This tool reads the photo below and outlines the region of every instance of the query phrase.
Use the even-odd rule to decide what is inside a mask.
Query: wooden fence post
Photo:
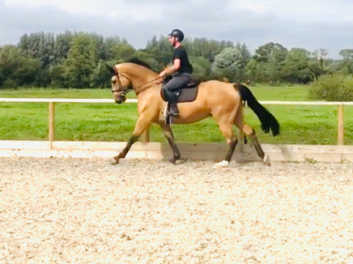
[[[343,104],[339,104],[338,107],[338,133],[337,144],[340,145],[344,145],[344,111]]]
[[[52,145],[54,140],[55,140],[55,103],[53,102],[49,102],[49,125],[48,127],[49,131],[48,138],[50,145],[50,149],[52,149]]]

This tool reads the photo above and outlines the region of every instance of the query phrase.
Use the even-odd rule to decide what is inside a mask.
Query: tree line
[[[92,33],[74,33],[68,31],[60,34],[46,33],[42,32],[22,35],[17,45],[5,45],[0,47],[0,88],[13,88],[25,86],[75,88],[86,88],[109,87],[111,74],[106,65],[111,65],[128,60],[135,57],[146,62],[156,71],[161,71],[170,61],[173,50],[166,36],[154,37],[148,41],[144,49],[136,49],[126,40],[119,37],[105,37]],[[271,42],[258,47],[252,55],[246,45],[242,43],[234,43],[230,41],[219,41],[203,38],[185,39],[184,44],[194,69],[194,77],[201,79],[226,79],[230,81],[243,81],[273,83],[306,83],[316,80],[320,75],[337,72],[345,74],[353,74],[353,49],[344,49],[340,51],[342,59],[334,60],[327,58],[327,50],[319,49],[313,52],[300,48],[289,49],[278,43]]]

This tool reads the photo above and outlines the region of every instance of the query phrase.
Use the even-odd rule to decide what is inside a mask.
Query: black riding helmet
[[[181,30],[177,29],[173,29],[169,35],[168,33],[168,36],[177,37],[180,42],[182,42],[184,38],[184,34]]]

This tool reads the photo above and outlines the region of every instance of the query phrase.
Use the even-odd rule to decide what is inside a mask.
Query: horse
[[[220,166],[227,166],[231,159],[238,140],[233,130],[233,124],[252,141],[258,155],[266,165],[270,165],[270,161],[268,155],[264,153],[257,137],[254,129],[244,122],[243,108],[245,103],[253,110],[260,120],[263,131],[267,133],[271,131],[274,137],[280,133],[280,125],[274,116],[258,102],[248,87],[239,83],[232,83],[213,80],[200,82],[198,85],[198,93],[196,98],[193,102],[179,103],[178,106],[180,112],[178,117],[174,118],[173,124],[186,124],[196,122],[208,117],[212,117],[217,123],[221,132],[225,138],[228,145],[228,150],[223,161],[219,162]],[[166,108],[166,104],[161,95],[162,83],[158,73],[154,72],[147,64],[137,60],[133,62],[125,62],[117,64],[110,68],[113,75],[111,79],[111,86],[113,98],[116,103],[120,104],[126,101],[126,95],[129,91],[134,90],[137,97],[138,119],[132,134],[123,150],[118,155],[114,157],[114,164],[118,164],[121,159],[125,158],[131,147],[138,139],[143,132],[148,129],[151,124],[155,123],[159,125],[173,152],[173,157],[169,160],[174,164],[181,159],[181,154],[175,142],[174,135],[170,125],[166,120],[164,113]]]

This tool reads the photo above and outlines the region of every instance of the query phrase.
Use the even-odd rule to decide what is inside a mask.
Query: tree
[[[55,64],[59,64],[66,60],[70,49],[71,43],[74,37],[74,33],[73,35],[70,31],[66,31],[65,33],[59,34],[56,37],[56,39],[54,49],[54,55],[55,59],[54,60]]]
[[[22,51],[15,46],[11,45],[7,45],[0,49],[0,86],[8,88],[15,88],[18,86],[31,84],[35,81],[36,75],[40,67],[40,63],[38,59],[35,59],[25,56]]]
[[[109,87],[110,83],[111,76],[111,72],[107,69],[106,64],[106,62],[102,60],[100,60],[97,65],[94,69],[91,75],[91,86],[94,87],[104,88],[105,87]]]
[[[266,74],[265,64],[263,63],[259,63],[256,59],[252,58],[251,58],[245,68],[245,75],[246,75],[248,80],[258,82],[263,82],[261,81],[267,80],[267,75],[269,74]]]
[[[105,40],[104,44],[104,48],[106,53],[104,57],[100,57],[100,59],[107,60],[113,60],[116,62],[120,62],[125,61],[134,56],[135,50],[126,40],[122,40],[118,37],[113,37],[115,38],[109,38]]]
[[[268,82],[272,83],[279,82],[281,78],[281,69],[283,65],[284,61],[287,56],[288,50],[279,43],[270,42],[266,44],[257,48],[254,55],[250,65],[246,70],[248,75],[251,76],[250,79],[254,79],[261,82]]]
[[[190,61],[193,67],[193,76],[199,79],[207,79],[211,72],[211,63],[205,58],[201,56],[195,57],[191,56],[190,59]]]
[[[320,48],[320,49],[314,51],[313,55],[314,55],[319,63],[320,67],[324,72],[325,69],[325,65],[326,67],[325,63],[327,59],[328,51],[325,49]]]
[[[342,72],[348,74],[353,74],[353,49],[342,49],[344,50],[340,50],[339,55],[343,57],[343,61],[342,62],[339,66],[339,70],[340,68]]]
[[[86,34],[82,33],[74,37],[69,51],[68,56],[64,63],[65,71],[65,75],[67,82],[67,86],[78,88],[91,87],[91,75],[96,66],[98,61],[97,50],[97,45],[96,41]]]
[[[65,68],[63,64],[58,64],[51,67],[50,66],[49,72],[49,76],[51,81],[50,84],[51,87],[65,87],[67,86],[67,82],[65,78]]]
[[[212,71],[215,75],[225,77],[229,80],[237,81],[241,81],[245,80],[245,68],[247,64],[250,59],[250,54],[245,45],[243,44],[237,44],[234,48],[228,47],[230,48],[225,48],[222,52],[215,57],[215,60],[212,65]]]
[[[26,34],[21,37],[18,47],[23,50],[24,54],[29,57],[33,57],[34,58],[39,59],[42,68],[46,67],[54,62],[55,54],[54,55],[55,49],[54,51],[55,41],[54,34],[41,32],[39,33],[33,33],[29,35]]]
[[[230,47],[234,47],[234,46],[233,42],[227,41],[207,40],[209,39],[203,38],[196,38],[194,39],[187,39],[184,41],[184,45],[188,52],[189,56],[199,57],[199,56],[203,57],[212,63],[215,59],[215,56],[220,53],[220,52],[226,48]]]
[[[292,48],[288,53],[283,63],[283,66],[281,72],[282,77],[285,81],[299,83],[307,83],[313,80],[314,78],[310,68],[310,52],[304,49],[296,48]]]
[[[141,60],[147,63],[154,71],[159,72],[162,70],[165,65],[163,65],[157,61],[155,57],[151,54],[145,50],[139,50],[135,52],[135,56]]]
[[[259,47],[256,51],[254,57],[261,65],[260,69],[262,69],[264,73],[264,77],[263,81],[266,81],[272,83],[280,81],[281,77],[281,69],[283,65],[284,61],[288,54],[288,50],[279,43],[271,42]]]
[[[50,33],[38,32],[40,33],[33,33],[29,35],[26,34],[21,37],[18,47],[22,50],[24,55],[31,58],[38,59],[40,63],[40,68],[36,75],[36,84],[42,86],[48,85],[50,81],[48,71],[49,67],[54,64],[55,60],[55,48],[54,50],[55,43],[55,39],[54,34]]]
[[[256,49],[254,57],[257,61],[262,62],[268,63],[275,62],[283,62],[286,57],[288,52],[287,49],[280,44],[278,43],[270,42]]]
[[[158,63],[160,68],[164,67],[170,63],[171,63],[171,59],[173,52],[173,48],[170,44],[167,38],[167,37],[162,36],[158,39],[154,36],[151,41],[150,40],[147,44],[146,49],[144,49],[144,52],[149,53]]]
[[[343,57],[344,60],[349,60],[353,61],[353,49],[342,49],[341,51],[340,49],[339,55]]]
[[[259,81],[263,81],[272,83],[280,81],[281,75],[281,69],[288,52],[288,50],[280,44],[271,42],[257,48],[254,57],[255,61],[260,65],[256,65],[256,67],[251,68],[262,72],[250,72],[250,74],[260,77]]]

